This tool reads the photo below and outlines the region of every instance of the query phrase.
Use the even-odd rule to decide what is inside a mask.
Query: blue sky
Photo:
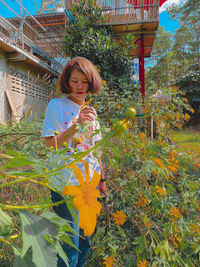
[[[169,15],[166,11],[162,11],[164,12],[160,13],[160,26],[163,26],[165,31],[171,31],[169,32],[174,33],[175,29],[178,29],[179,27],[179,26],[178,22],[173,20],[169,19]]]
[[[165,31],[171,31],[169,32],[174,33],[175,29],[179,28],[179,26],[178,22],[173,20],[169,19],[169,15],[166,10],[168,9],[166,8],[173,6],[171,5],[175,4],[179,5],[181,3],[187,1],[185,0],[167,0],[162,6],[159,10],[160,12],[160,26],[163,26]]]

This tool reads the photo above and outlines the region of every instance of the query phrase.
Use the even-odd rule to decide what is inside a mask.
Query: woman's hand
[[[77,122],[83,125],[88,121],[93,121],[95,118],[96,114],[93,108],[88,106],[85,107],[80,111],[79,116],[77,120]]]

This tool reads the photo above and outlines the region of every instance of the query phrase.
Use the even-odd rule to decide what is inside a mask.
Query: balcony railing
[[[63,55],[61,47],[61,42],[54,36],[45,28],[41,25],[35,17],[26,9],[23,6],[18,0],[15,0],[21,9],[23,16],[17,12],[3,0],[0,0],[0,3],[5,6],[5,11],[11,11],[13,15],[11,18],[4,18],[0,13],[0,41],[9,44],[14,47],[22,49],[26,54],[27,52],[30,57],[35,56],[39,59],[41,63],[46,63],[47,68],[49,66],[58,73],[62,72],[63,64],[62,66],[63,59]],[[42,47],[40,46],[40,42],[37,40],[44,40],[46,46]],[[42,32],[41,34],[35,27],[35,24],[39,26]]]
[[[103,13],[106,17],[106,24],[111,24],[109,25],[118,24],[132,24],[144,22],[157,22],[159,19],[159,0],[104,0],[97,0],[96,2],[98,6],[102,9]],[[66,0],[66,8],[69,9],[71,8],[72,4],[76,5],[80,2],[77,0]]]

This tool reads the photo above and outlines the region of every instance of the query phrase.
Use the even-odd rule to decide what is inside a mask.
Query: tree
[[[190,61],[190,65],[196,63],[200,61],[200,19],[199,21],[200,13],[200,9],[199,0],[187,0],[186,2],[182,2],[182,5],[178,6],[179,5],[174,5],[170,8],[168,10],[169,13],[171,18],[179,21],[180,28],[179,29],[175,31],[174,38],[174,49],[178,49],[182,54],[185,57]]]
[[[185,93],[185,97],[188,99],[189,103],[192,107],[194,110],[194,114],[193,116],[191,111],[192,119],[192,120],[195,124],[196,121],[197,123],[200,118],[200,114],[199,110],[200,104],[200,64],[192,64],[176,81],[176,85],[180,88],[178,89],[182,91]]]
[[[172,43],[171,40],[171,34],[170,32],[166,32],[164,31],[164,27],[159,27],[158,31],[157,32],[156,39],[153,48],[150,62],[152,62],[154,66],[149,67],[149,69],[147,77],[147,84],[149,83],[148,79],[152,79],[156,84],[157,89],[158,89],[163,86],[168,85],[169,65],[169,52],[171,48]]]
[[[64,6],[64,0],[41,0],[40,7],[38,10],[37,0],[34,0],[34,4],[37,15],[43,14],[44,13],[48,13],[57,11],[59,8],[63,8]]]
[[[81,56],[91,60],[91,62],[97,66],[101,73],[101,77],[107,82],[107,86],[104,89],[105,93],[103,97],[106,97],[105,101],[116,101],[119,97],[127,97],[131,91],[131,96],[133,99],[133,94],[136,95],[136,89],[131,78],[132,74],[132,60],[128,53],[129,49],[132,49],[133,36],[129,35],[122,37],[120,43],[116,43],[111,28],[104,25],[104,20],[101,9],[93,3],[95,2],[91,0],[88,1],[82,0],[71,8],[71,12],[74,18],[73,21],[68,20],[66,27],[66,31],[63,43],[63,50],[67,57]],[[101,97],[101,103],[102,101],[102,95]]]

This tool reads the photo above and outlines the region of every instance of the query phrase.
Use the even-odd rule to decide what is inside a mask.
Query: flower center
[[[93,193],[94,190],[90,184],[85,184],[83,187],[83,191],[82,189],[83,194],[83,198],[86,204],[90,206],[90,204],[91,206],[94,200]]]

